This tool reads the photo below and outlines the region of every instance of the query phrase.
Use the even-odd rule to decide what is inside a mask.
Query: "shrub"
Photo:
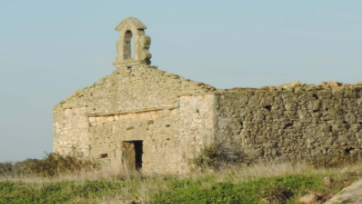
[[[60,173],[70,173],[75,171],[86,170],[91,170],[97,168],[98,168],[99,165],[95,162],[91,160],[84,160],[78,159],[74,156],[68,155],[65,156],[58,153],[46,153],[46,157],[44,159],[40,160],[36,160],[32,162],[29,162],[24,169],[26,171],[36,175],[48,176],[52,176],[56,175]]]
[[[222,151],[217,150],[217,147],[215,146],[208,146],[203,148],[202,148],[199,154],[192,159],[190,160],[190,164],[196,168],[203,170],[208,168],[217,170],[218,169],[222,166],[225,161],[225,156],[224,156]]]
[[[21,161],[16,162],[12,167],[12,172],[15,174],[24,174],[29,172],[28,168],[31,164],[39,161],[38,159],[34,159],[28,158],[28,159]]]
[[[0,163],[0,175],[7,174],[11,172],[12,170],[13,165],[12,162],[4,162]]]

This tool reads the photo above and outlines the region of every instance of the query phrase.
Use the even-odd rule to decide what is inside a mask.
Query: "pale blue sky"
[[[60,1],[40,0],[0,0],[0,162],[7,160],[15,161],[29,158],[42,158],[44,151],[52,152],[52,107],[78,89],[91,85],[103,76],[108,75],[115,69],[111,64],[116,55],[115,46],[119,34],[113,28],[126,17],[136,17],[148,26],[146,34],[151,36],[152,42],[150,51],[153,55],[152,64],[157,65],[159,69],[178,74],[190,79],[204,82],[219,88],[246,87],[260,87],[264,85],[277,85],[292,81],[311,83],[334,80],[349,83],[361,82],[362,70],[362,1],[358,0],[341,1],[333,0],[274,1],[266,0],[253,1],[233,0],[216,1],[212,0],[175,1],[165,0],[130,1],[112,0],[64,0]]]

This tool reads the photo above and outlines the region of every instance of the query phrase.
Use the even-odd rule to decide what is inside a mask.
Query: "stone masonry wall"
[[[210,95],[188,96],[182,96],[180,99],[180,129],[179,133],[178,140],[180,140],[179,149],[180,153],[184,159],[185,162],[183,163],[181,168],[185,170],[180,172],[183,173],[190,171],[188,161],[198,154],[202,148],[206,147],[213,144],[215,137],[215,133],[214,102],[214,95],[212,94]]]
[[[104,77],[91,86],[75,92],[69,98],[64,100],[54,108],[61,108],[65,109],[83,107],[87,107],[87,115],[92,116],[102,115],[100,116],[132,112],[138,112],[163,109],[170,109],[178,107],[178,97],[182,95],[197,95],[212,92],[215,88],[206,84],[185,79],[177,75],[151,68],[144,68],[140,67],[135,69],[119,69],[115,71],[109,76]]]
[[[332,82],[328,83],[322,83],[318,86],[297,83],[276,87],[264,87],[260,89],[243,89],[221,90],[216,93],[215,112],[216,122],[216,143],[231,160],[239,160],[247,165],[252,161],[286,161],[291,160],[296,161],[326,155],[336,155],[342,150],[362,149],[362,132],[361,128],[362,120],[362,86],[358,84],[354,86]]]
[[[205,84],[188,80],[173,74],[154,69],[140,67],[135,69],[118,69],[111,75],[103,78],[92,86],[77,91],[70,97],[54,107],[54,151],[64,154],[70,154],[90,158],[108,160],[122,160],[122,141],[143,140],[142,172],[181,173],[188,172],[187,158],[190,158],[190,154],[200,149],[207,135],[213,134],[213,96],[214,88]]]
[[[81,150],[88,149],[89,139],[89,123],[88,118],[86,115],[86,109],[84,106],[83,108],[65,109],[60,109],[54,112],[54,136],[53,140],[54,144],[53,152],[58,152],[66,155],[76,153],[76,152],[82,154],[76,156],[89,156],[89,151],[77,151],[81,149]]]
[[[171,110],[163,110],[124,114],[101,117],[103,116],[90,117],[89,120],[91,124],[90,131],[90,142],[92,158],[99,158],[103,154],[107,154],[109,159],[116,159],[120,160],[122,157],[122,141],[143,140],[143,172],[168,172],[177,172],[176,165],[169,161],[168,157],[172,157],[176,162],[181,160],[180,156],[176,150],[178,149],[176,140],[174,140],[175,136],[178,135],[178,129],[177,125],[178,121],[178,109],[173,109]]]
[[[342,151],[354,151],[362,148],[362,84],[348,85],[335,82],[322,83],[318,85],[307,85],[294,82],[276,87],[264,87],[259,89],[241,88],[226,90],[218,90],[206,84],[188,80],[176,75],[155,69],[139,67],[135,69],[119,69],[91,86],[78,91],[54,107],[54,151],[64,154],[73,154],[80,157],[109,160],[122,160],[122,142],[143,140],[142,172],[169,173],[184,173],[189,172],[188,160],[195,156],[203,147],[214,144],[231,160],[235,160],[245,164],[256,161],[297,161],[325,155],[334,155]]]

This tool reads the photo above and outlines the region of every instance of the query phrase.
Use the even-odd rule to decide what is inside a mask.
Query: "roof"
[[[133,17],[129,17],[125,19],[122,22],[116,26],[115,30],[117,31],[121,31],[124,25],[125,25],[129,22],[133,24],[137,29],[146,29],[147,27],[146,25],[142,23],[139,19]]]

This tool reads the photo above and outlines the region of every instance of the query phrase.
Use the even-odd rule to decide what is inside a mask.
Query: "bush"
[[[58,153],[48,153],[44,159],[40,160],[34,160],[30,162],[24,167],[24,171],[37,175],[46,176],[54,176],[60,173],[70,173],[75,171],[86,170],[91,170],[97,168],[99,166],[96,162],[89,160],[84,160],[78,159],[74,156],[69,156],[71,155],[64,156]]]
[[[12,172],[15,174],[24,174],[29,173],[29,169],[28,168],[31,164],[39,161],[38,159],[34,159],[28,158],[28,159],[21,161],[16,162],[12,167]]]
[[[12,170],[13,165],[12,162],[4,162],[0,163],[0,175],[7,174],[11,172]]]
[[[192,159],[190,160],[190,164],[196,168],[198,168],[202,170],[209,168],[209,169],[213,169],[217,170],[218,169],[222,166],[225,161],[225,157],[222,152],[223,151],[218,151],[216,146],[207,146],[209,147],[202,148],[199,154]]]

